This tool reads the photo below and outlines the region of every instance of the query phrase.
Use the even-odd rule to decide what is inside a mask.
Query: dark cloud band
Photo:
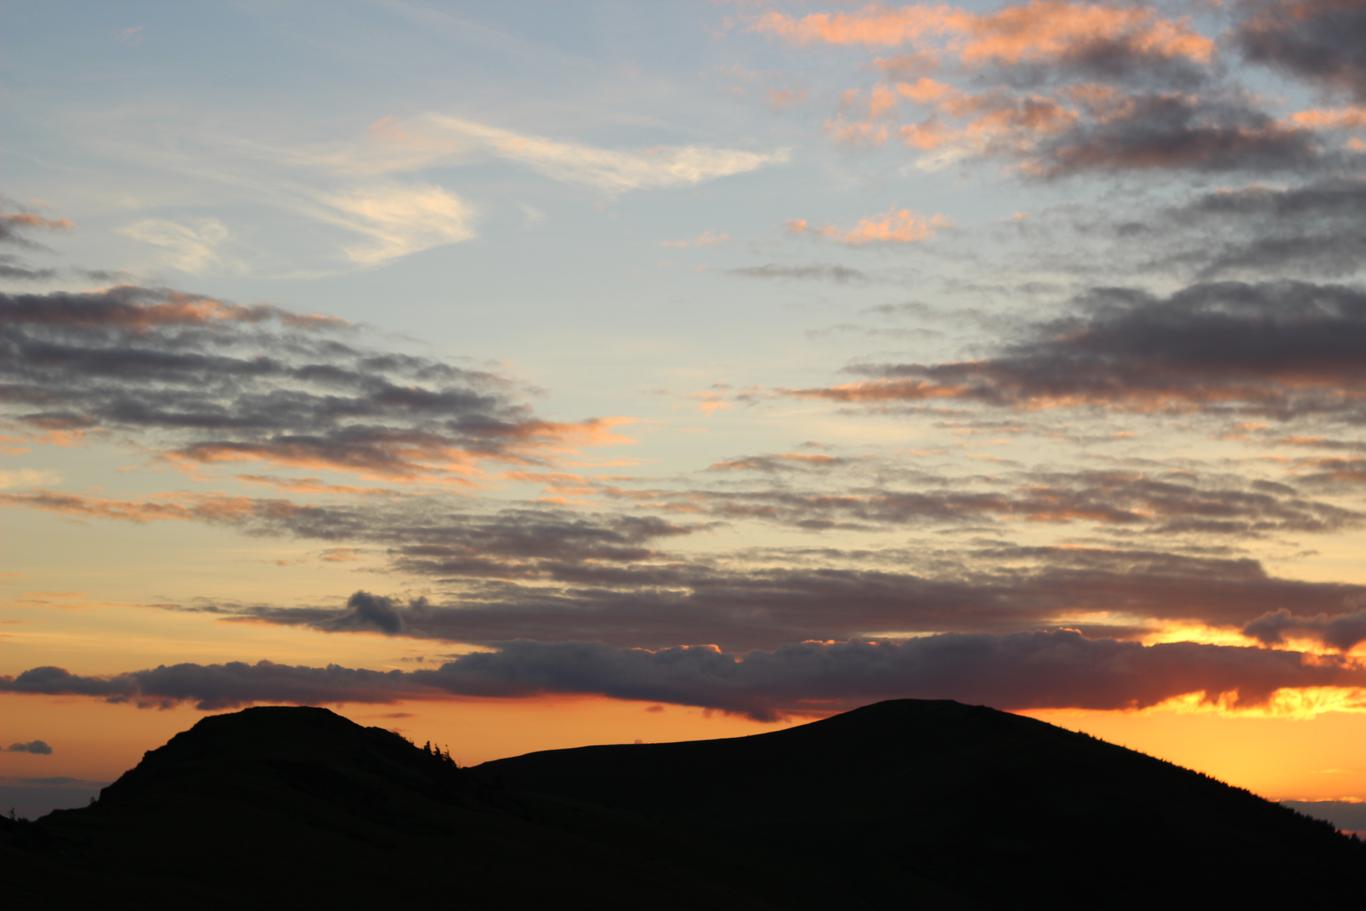
[[[55,667],[37,668],[0,680],[0,692],[88,696],[152,707],[189,702],[202,709],[227,708],[254,702],[333,703],[462,697],[521,697],[565,693],[706,707],[767,720],[790,714],[824,713],[891,697],[951,698],[1015,709],[1057,707],[1104,709],[1143,707],[1190,692],[1248,707],[1265,703],[1278,688],[1313,686],[1363,686],[1366,672],[1346,661],[1311,660],[1295,652],[1182,643],[1147,646],[1056,631],[999,636],[952,634],[900,641],[793,644],[740,656],[711,647],[679,647],[647,651],[584,643],[506,643],[495,651],[466,654],[433,670],[381,672],[340,667],[299,667],[271,663],[179,664],[105,677],[80,676]]]

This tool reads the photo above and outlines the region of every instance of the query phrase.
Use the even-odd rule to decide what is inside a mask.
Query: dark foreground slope
[[[1248,897],[1260,905],[1276,896],[1303,906],[1366,906],[1366,847],[1340,836],[1328,825],[1186,769],[1021,716],[944,701],[900,700],[880,703],[800,727],[748,738],[659,745],[592,747],[532,754],[486,764],[472,772],[521,793],[541,794],[570,806],[606,808],[716,846],[735,871],[798,886],[785,897],[858,896],[871,900],[891,884],[927,880],[946,892],[997,906],[1027,895],[1070,906],[1149,906],[1161,902]]]
[[[134,907],[355,907],[362,903],[456,901],[475,907],[524,908],[587,892],[585,870],[602,870],[620,892],[600,894],[604,906],[621,907],[636,888],[661,889],[667,905],[725,904],[730,895],[689,883],[672,863],[623,858],[605,846],[533,823],[510,795],[488,791],[469,776],[386,730],[363,727],[322,708],[262,707],[206,718],[157,749],[103,791],[93,807],[55,812],[10,834],[8,857],[0,846],[0,863],[21,854],[24,866],[5,883],[11,892],[49,902],[66,897],[99,899],[101,906]]]
[[[346,908],[381,901],[443,902],[483,908],[549,903],[565,907],[860,907],[895,902],[928,907],[996,907],[1034,897],[1056,907],[1134,907],[1215,900],[1293,901],[1296,907],[1366,907],[1366,849],[1323,824],[1176,766],[1025,718],[953,702],[887,702],[786,731],[738,739],[549,751],[457,771],[385,730],[363,728],[320,708],[261,708],[208,718],[151,753],[88,808],[54,813],[35,824],[0,826],[0,857],[9,898],[53,899],[97,894],[104,906],[336,904]]]

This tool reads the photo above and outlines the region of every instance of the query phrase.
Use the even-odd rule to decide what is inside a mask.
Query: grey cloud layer
[[[299,667],[269,663],[181,664],[105,677],[80,676],[55,667],[40,667],[0,680],[0,692],[89,696],[155,707],[190,701],[202,709],[226,708],[253,702],[383,702],[451,696],[515,697],[564,692],[706,707],[768,720],[790,713],[824,713],[890,697],[951,698],[1015,709],[1052,707],[1125,708],[1150,705],[1178,695],[1199,691],[1211,698],[1236,691],[1238,705],[1262,704],[1278,687],[1363,685],[1366,673],[1348,661],[1310,660],[1295,652],[1182,643],[1147,646],[1059,631],[1000,636],[953,634],[891,642],[800,643],[740,656],[701,646],[645,651],[582,643],[508,643],[495,651],[466,654],[433,670],[381,672],[340,667]]]
[[[728,650],[766,649],[801,640],[838,640],[896,632],[1015,631],[1059,624],[1077,625],[1076,617],[1111,611],[1110,622],[1092,621],[1091,630],[1118,636],[1132,632],[1122,626],[1152,620],[1191,621],[1238,628],[1276,610],[1336,617],[1351,615],[1366,598],[1366,586],[1289,580],[1270,576],[1255,560],[1183,556],[1139,551],[1004,548],[996,552],[981,550],[927,566],[924,572],[848,565],[854,554],[831,554],[836,565],[734,566],[703,560],[613,564],[550,560],[531,565],[503,580],[473,577],[468,564],[411,566],[458,590],[451,603],[435,604],[423,597],[409,602],[357,591],[343,608],[203,603],[175,609],[340,632],[370,631],[455,642],[490,644],[520,639],[548,642],[576,640],[604,642],[615,646],[657,648],[684,643],[715,643]]]
[[[462,369],[431,359],[353,347],[337,337],[338,320],[295,315],[267,306],[245,307],[174,291],[124,286],[91,293],[0,294],[0,404],[13,419],[36,428],[109,429],[164,435],[180,457],[198,461],[258,459],[298,465],[319,465],[396,478],[446,474],[471,458],[507,456],[578,430],[589,433],[595,424],[559,425],[540,420],[512,396],[512,386],[491,373]]]
[[[1284,125],[1239,98],[1224,100],[1178,93],[1132,95],[1107,116],[1085,119],[1039,146],[1033,153],[1027,167],[1040,176],[1055,177],[1093,172],[1172,170],[1269,173],[1300,171],[1330,162],[1321,139],[1310,129]]]
[[[1039,523],[1088,523],[1133,533],[1223,535],[1250,538],[1279,533],[1340,531],[1361,524],[1362,514],[1304,496],[1287,484],[1226,478],[1202,478],[1192,472],[1097,471],[1000,473],[989,479],[947,479],[921,473],[905,486],[883,476],[843,489],[812,490],[816,482],[803,477],[803,487],[728,485],[719,488],[682,490],[608,489],[609,495],[672,512],[697,511],[718,519],[763,521],[809,530],[839,528],[866,529],[906,525],[978,525],[1000,521]],[[733,460],[719,464],[729,472],[830,471],[829,463],[795,463],[773,456]],[[841,476],[852,474],[853,466],[845,464]]]
[[[1239,5],[1241,17],[1235,36],[1241,50],[1248,59],[1333,90],[1340,90],[1361,101],[1366,101],[1366,59],[1361,52],[1366,43],[1366,9],[1356,0],[1250,0]]]
[[[841,284],[861,283],[872,280],[865,272],[850,267],[834,264],[789,265],[770,263],[758,266],[740,267],[729,270],[729,274],[746,278],[788,280],[826,280]]]
[[[1227,275],[1298,276],[1317,279],[1346,277],[1360,273],[1366,263],[1366,181],[1356,176],[1323,179],[1289,187],[1242,187],[1201,193],[1188,203],[1169,209],[1150,219],[1124,222],[1117,227],[1119,241],[1156,249],[1152,263],[1189,268],[1204,280]]]
[[[869,404],[957,399],[998,406],[1094,405],[1139,412],[1200,410],[1288,419],[1309,415],[1333,418],[1356,424],[1366,422],[1366,291],[1354,286],[1282,281],[1259,283],[1227,282],[1192,285],[1165,298],[1137,289],[1097,288],[1077,300],[1077,315],[1033,327],[1027,337],[982,360],[932,364],[882,364],[850,368],[871,380],[823,389],[790,390],[790,394]]]
[[[1244,627],[1243,632],[1269,645],[1281,644],[1291,637],[1306,638],[1346,652],[1366,639],[1366,608],[1339,614],[1296,614],[1285,607],[1258,617]],[[1366,604],[1366,599],[1359,598],[1350,602],[1359,608]]]
[[[44,492],[0,493],[0,503],[127,521],[199,521],[233,526],[249,533],[379,547],[391,568],[445,588],[449,604],[401,604],[369,595],[354,597],[347,610],[205,604],[191,610],[336,631],[373,630],[462,642],[597,640],[625,646],[660,647],[679,643],[715,642],[732,649],[768,648],[803,639],[840,639],[885,631],[1011,630],[1053,624],[1098,611],[1112,611],[1114,625],[1135,624],[1150,618],[1192,620],[1236,628],[1277,609],[1333,616],[1349,612],[1366,591],[1360,586],[1297,582],[1268,576],[1256,561],[1129,548],[990,548],[961,544],[953,551],[777,549],[725,556],[677,555],[664,548],[668,542],[703,530],[735,513],[804,527],[857,524],[875,528],[981,522],[995,514],[1034,510],[1034,521],[1085,521],[1161,534],[1232,535],[1337,530],[1359,521],[1357,514],[1300,497],[1282,485],[1264,483],[1218,489],[1193,483],[1097,472],[1052,477],[1052,488],[1036,484],[1013,500],[992,494],[871,493],[827,497],[780,490],[707,496],[685,524],[651,516],[525,508],[486,512],[456,509],[419,497],[355,504],[307,505],[279,499],[197,498],[123,502]]]

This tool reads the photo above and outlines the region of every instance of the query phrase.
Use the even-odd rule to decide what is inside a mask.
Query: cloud
[[[1165,19],[1152,7],[1065,2],[1061,0],[1034,0],[981,14],[949,6],[908,5],[896,9],[871,5],[848,13],[814,13],[798,18],[771,11],[757,19],[753,27],[799,44],[821,43],[883,47],[926,45],[954,55],[966,63],[999,62],[1016,63],[1064,59],[1092,59],[1105,49],[1113,54],[1158,59],[1183,58],[1203,62],[1213,56],[1214,42],[1194,30],[1187,19]]]
[[[1366,610],[1334,615],[1323,614],[1309,615],[1298,615],[1284,608],[1259,616],[1242,629],[1245,634],[1269,645],[1278,645],[1292,637],[1314,639],[1326,646],[1345,652],[1349,651],[1362,641],[1366,641]]]
[[[54,472],[46,469],[0,469],[0,490],[31,487],[54,484],[58,479],[58,475]]]
[[[557,572],[590,574],[602,566],[663,559],[656,542],[689,534],[696,528],[650,516],[574,513],[541,505],[495,511],[434,505],[430,496],[398,497],[382,502],[341,505],[307,505],[286,500],[197,494],[173,494],[139,500],[122,500],[39,490],[21,493],[0,493],[0,503],[74,516],[141,523],[160,521],[193,521],[234,526],[252,534],[295,537],[326,542],[350,541],[384,545],[394,566],[427,575],[532,580],[553,577]],[[351,627],[342,620],[337,628]]]
[[[783,453],[739,457],[723,460],[712,464],[707,470],[715,472],[734,471],[782,472],[787,471],[822,471],[850,466],[854,460],[846,457],[834,456],[817,452],[787,452]]]
[[[1294,275],[1320,279],[1351,275],[1361,271],[1366,250],[1366,180],[1358,178],[1327,178],[1288,187],[1256,186],[1223,189],[1202,193],[1188,203],[1172,207],[1152,218],[1127,222],[1118,229],[1130,239],[1162,245],[1161,262],[1192,266],[1201,279],[1231,274]]]
[[[1087,174],[1162,170],[1213,173],[1292,173],[1333,168],[1352,158],[1328,148],[1319,132],[1326,124],[1301,118],[1278,118],[1267,112],[1258,97],[1236,85],[1217,59],[1215,42],[1195,29],[1188,18],[1167,18],[1152,6],[1034,0],[981,13],[948,6],[865,7],[861,10],[794,17],[774,11],[757,18],[755,28],[800,44],[836,44],[898,49],[896,55],[871,61],[882,78],[868,88],[846,91],[838,113],[826,125],[831,136],[844,144],[879,145],[898,140],[917,154],[916,167],[932,171],[971,159],[1001,160],[1021,175],[1045,179]]]
[[[419,123],[418,132],[436,138],[435,149],[441,149],[443,140],[475,145],[505,159],[517,161],[554,180],[590,186],[610,193],[689,186],[786,162],[789,158],[788,151],[758,152],[698,145],[660,146],[624,151],[558,140],[538,135],[517,132],[461,118],[430,113]]]
[[[731,239],[729,233],[705,230],[700,233],[691,237],[675,240],[667,240],[662,242],[662,246],[675,249],[698,248],[715,246],[726,243]]]
[[[179,126],[173,143],[134,138],[127,154],[141,162],[153,161],[193,181],[216,180],[237,197],[242,193],[317,224],[332,225],[359,238],[340,237],[340,256],[352,266],[374,267],[408,255],[474,238],[479,207],[459,189],[460,168],[499,160],[517,163],[553,180],[585,186],[613,195],[639,190],[682,188],[783,163],[791,157],[787,149],[756,151],[697,143],[662,144],[620,149],[567,141],[436,112],[404,118],[381,117],[361,135],[302,145],[254,138],[269,129],[246,123],[230,128]],[[229,239],[222,225],[206,220],[191,223],[149,218],[136,221],[125,233],[168,250],[176,267],[195,274],[215,267],[240,265],[222,253]],[[148,122],[129,135],[155,137],[164,125]],[[334,244],[333,233],[323,231],[320,242]],[[528,214],[539,211],[518,199]]]
[[[1254,560],[1185,555],[1131,546],[1137,535],[1152,535],[1157,548],[1207,547],[1213,539],[1340,531],[1360,524],[1360,514],[1303,496],[1288,485],[1181,473],[1017,471],[967,485],[918,475],[907,489],[885,477],[876,486],[825,491],[746,485],[726,477],[776,464],[802,465],[807,484],[829,470],[828,463],[771,459],[750,464],[737,459],[714,474],[723,481],[716,490],[607,489],[613,501],[673,517],[553,509],[541,504],[495,510],[414,496],[323,504],[191,493],[123,500],[41,490],[0,493],[0,503],[79,517],[132,522],[192,521],[238,528],[245,533],[374,548],[396,572],[432,581],[449,599],[401,601],[361,592],[343,608],[199,603],[180,608],[232,619],[250,619],[336,632],[367,630],[457,642],[588,639],[645,648],[705,640],[735,649],[770,648],[787,641],[972,629],[1006,631],[1109,615],[1092,623],[1129,625],[1176,619],[1235,629],[1285,606],[1301,614],[1345,615],[1366,592],[1361,586],[1306,583],[1271,576]],[[781,548],[736,554],[669,553],[667,543],[732,521],[775,523],[795,529],[958,529],[978,534],[997,523],[1070,524],[1113,536],[1111,546],[1023,549],[970,546],[957,552]]]
[[[1164,298],[1145,291],[1115,288],[1094,289],[1077,300],[1077,315],[1033,326],[1024,338],[981,360],[931,364],[874,364],[851,368],[868,379],[833,387],[787,390],[789,395],[872,405],[954,399],[1028,409],[1091,406],[1141,412],[1216,412],[1259,415],[1285,421],[1313,414],[1358,424],[1366,420],[1366,368],[1359,355],[1366,343],[1366,291],[1351,286],[1282,281],[1263,283],[1221,282],[1192,285]]]
[[[870,276],[859,270],[834,264],[787,265],[769,263],[760,266],[740,267],[728,270],[728,274],[747,278],[789,280],[823,280],[843,284],[861,283],[871,281]]]
[[[486,645],[516,639],[543,641],[599,640],[615,646],[657,648],[684,642],[710,642],[734,650],[773,648],[785,642],[972,630],[1006,632],[1060,625],[1144,629],[1165,622],[1190,622],[1234,631],[1289,604],[1302,614],[1349,615],[1366,599],[1366,586],[1304,582],[1269,575],[1257,561],[1115,548],[968,548],[956,560],[941,554],[917,555],[912,551],[878,553],[778,551],[741,560],[669,558],[629,539],[588,537],[559,546],[537,538],[503,540],[484,554],[432,534],[431,544],[400,545],[392,559],[404,572],[438,581],[455,594],[451,604],[379,598],[373,616],[362,616],[353,603],[343,608],[201,602],[169,609],[341,632],[398,628],[409,637]]]
[[[1366,61],[1360,51],[1366,43],[1366,9],[1353,0],[1250,0],[1239,5],[1235,39],[1246,58],[1332,90],[1344,92],[1366,102]]]
[[[230,240],[230,232],[222,222],[213,218],[203,218],[194,223],[183,223],[165,219],[143,219],[120,228],[117,233],[167,251],[169,264],[182,272],[198,274],[217,269],[238,267],[237,263],[224,257],[220,249]]]
[[[268,306],[247,307],[171,290],[123,286],[96,292],[35,295],[0,294],[1,406],[11,420],[32,428],[131,433],[183,463],[257,461],[296,467],[327,468],[394,480],[433,479],[460,481],[476,473],[482,459],[533,463],[546,452],[622,439],[612,432],[622,419],[605,418],[566,423],[542,420],[514,396],[515,386],[497,375],[398,352],[357,348],[343,341],[345,324],[332,318],[294,314]]]
[[[1064,87],[1053,94],[1021,93],[1009,87],[997,87],[970,93],[924,77],[914,84],[898,83],[896,96],[929,111],[925,117],[876,133],[884,139],[896,134],[905,145],[923,154],[918,167],[931,170],[968,158],[1003,158],[1026,176],[1048,179],[1097,172],[1180,170],[1217,173],[1238,172],[1272,173],[1301,170],[1328,163],[1331,159],[1316,131],[1304,125],[1276,120],[1236,93],[1223,95],[1118,90],[1093,84]],[[868,126],[838,118],[830,127],[837,137],[852,126],[855,136],[871,135]],[[876,122],[870,108],[868,124]]]
[[[0,244],[31,248],[40,248],[39,244],[27,236],[33,230],[59,231],[70,231],[74,226],[70,220],[63,218],[49,218],[23,208],[11,200],[0,195]]]
[[[877,477],[874,485],[830,490],[728,485],[719,489],[607,491],[612,495],[672,512],[688,511],[724,519],[749,519],[811,530],[834,528],[885,528],[890,526],[982,524],[1000,520],[1018,523],[1089,523],[1137,534],[1255,537],[1279,533],[1340,531],[1361,525],[1365,515],[1305,497],[1287,485],[1261,481],[1197,477],[1192,472],[1149,473],[1111,469],[1070,472],[1046,471],[996,475],[985,483],[917,476],[912,489],[902,489],[887,477]],[[850,461],[812,454],[794,454],[733,460],[712,466],[711,471],[813,471],[848,465]]]
[[[1321,141],[1313,131],[1276,120],[1239,99],[1215,100],[1171,93],[1127,97],[1105,105],[1098,115],[1050,137],[1029,155],[1022,166],[1026,172],[1047,178],[1096,171],[1145,170],[1186,170],[1213,172],[1245,171],[1263,173],[1304,171],[1325,157]]]
[[[435,185],[377,187],[353,190],[324,197],[325,204],[339,213],[338,223],[370,238],[371,243],[363,246],[352,245],[345,248],[346,257],[357,264],[370,266],[439,246],[465,241],[473,237],[474,207],[455,195]]]
[[[257,702],[324,703],[351,702],[374,703],[467,696],[504,698],[569,693],[711,708],[769,720],[785,715],[827,713],[886,698],[950,698],[1008,709],[1067,707],[1098,709],[1139,708],[1193,692],[1241,707],[1263,705],[1278,689],[1311,686],[1361,687],[1366,684],[1366,671],[1351,662],[1264,649],[1181,643],[1150,645],[1085,637],[1075,631],[1057,630],[999,636],[955,633],[898,641],[801,642],[738,656],[710,646],[680,646],[650,651],[579,642],[549,643],[509,642],[492,651],[468,653],[431,670],[381,672],[330,665],[324,668],[279,665],[270,662],[203,665],[188,663],[101,677],[81,676],[52,666],[0,678],[0,691],[24,694],[81,695],[150,707],[189,702],[204,711]]]
[[[891,210],[883,215],[860,219],[853,228],[841,229],[831,225],[820,227],[811,226],[805,219],[794,219],[787,223],[788,232],[797,235],[812,234],[831,239],[852,247],[886,244],[912,244],[926,241],[951,222],[939,212],[929,216],[918,215],[907,209]]]
[[[29,268],[20,258],[7,254],[0,254],[0,279],[12,281],[46,281],[57,277],[57,270],[49,268]]]
[[[8,752],[19,752],[40,755],[50,755],[54,752],[52,747],[43,740],[36,739],[28,742],[16,742],[11,744],[7,749]]]
[[[391,599],[372,595],[362,591],[357,591],[348,599],[345,611],[332,621],[332,628],[340,630],[373,630],[392,635],[402,632],[403,626],[403,615]]]
[[[402,672],[347,669],[332,664],[325,668],[294,667],[263,661],[253,665],[238,662],[216,665],[180,664],[107,677],[90,677],[73,674],[61,668],[48,666],[31,669],[12,677],[0,677],[0,690],[15,693],[93,696],[112,702],[132,702],[143,707],[167,707],[183,702],[192,702],[202,710],[230,708],[254,702],[308,704],[346,702],[383,703],[406,697],[419,697],[426,688],[408,681]]]
[[[42,250],[47,249],[29,236],[34,231],[67,231],[75,226],[66,218],[49,218],[31,211],[0,195],[0,246],[8,246],[29,250]],[[57,273],[53,268],[35,268],[22,258],[11,253],[0,253],[0,280],[17,281],[45,281],[54,278]]]

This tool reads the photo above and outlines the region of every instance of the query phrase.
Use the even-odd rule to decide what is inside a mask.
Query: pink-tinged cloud
[[[788,232],[797,235],[810,234],[830,239],[854,247],[878,244],[910,244],[922,242],[931,238],[941,229],[951,224],[945,215],[937,213],[924,217],[905,208],[892,210],[882,215],[862,218],[852,228],[842,229],[832,225],[813,227],[804,219],[792,219],[787,224]]]
[[[821,44],[893,47],[939,39],[966,64],[993,62],[1009,64],[1046,61],[1090,52],[1098,46],[1114,47],[1135,56],[1208,62],[1214,53],[1214,42],[1192,28],[1188,19],[1165,19],[1153,8],[1065,2],[1061,0],[1036,0],[981,14],[946,5],[914,5],[893,9],[871,6],[849,13],[815,13],[796,18],[780,12],[769,12],[755,21],[754,28],[800,45]]]
[[[78,518],[89,518],[133,522],[137,524],[164,521],[192,521],[239,524],[253,517],[280,521],[299,507],[286,501],[211,495],[169,494],[146,500],[122,500],[41,490],[16,494],[0,494],[0,504],[37,509]]]
[[[1342,108],[1316,108],[1293,113],[1287,120],[1296,128],[1366,130],[1366,106],[1354,106]]]
[[[871,6],[852,13],[812,13],[799,18],[775,11],[764,14],[753,25],[754,30],[772,34],[797,44],[805,45],[821,43],[840,45],[894,46],[913,42],[925,36],[967,30],[973,18],[970,14],[946,5],[932,6],[910,6],[895,10]]]
[[[31,212],[0,212],[0,223],[10,226],[21,228],[34,228],[50,230],[71,230],[75,224],[67,218],[50,219]]]

